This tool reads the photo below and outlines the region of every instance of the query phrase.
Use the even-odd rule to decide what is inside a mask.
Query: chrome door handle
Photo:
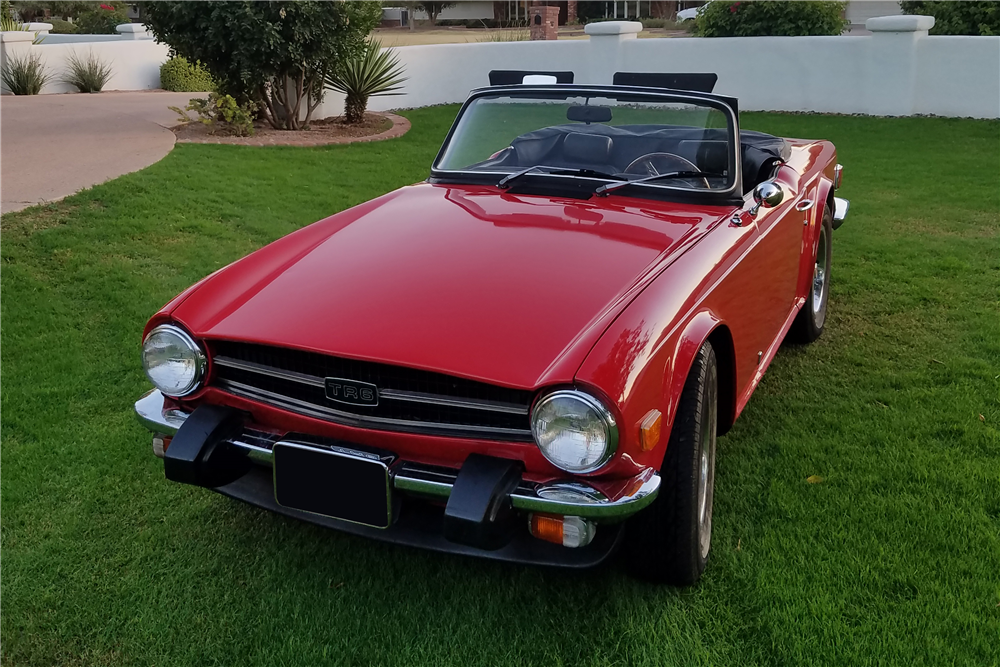
[[[798,202],[795,206],[795,211],[805,211],[811,209],[814,205],[814,201],[809,199],[805,199]]]

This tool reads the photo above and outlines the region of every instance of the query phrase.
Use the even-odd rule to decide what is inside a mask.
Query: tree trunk
[[[345,116],[347,124],[357,124],[363,121],[367,106],[368,97],[361,95],[348,95],[345,102]]]

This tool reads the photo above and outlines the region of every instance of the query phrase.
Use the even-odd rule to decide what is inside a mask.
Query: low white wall
[[[104,90],[146,90],[160,87],[159,68],[167,60],[169,47],[145,37],[145,33],[130,28],[122,35],[47,35],[41,43],[33,44],[15,33],[2,33],[2,58],[4,63],[11,52],[39,54],[46,69],[52,76],[51,80],[42,90],[42,94],[76,92],[76,88],[61,81],[67,69],[69,58],[74,54],[78,57],[85,58],[92,53],[112,67],[112,75]]]
[[[404,84],[405,96],[371,97],[370,108],[375,111],[462,102],[470,89],[488,85],[488,72],[493,69],[574,71],[577,83],[609,84],[616,71],[647,72],[714,72],[720,77],[714,92],[739,98],[741,110],[802,111],[900,116],[920,114],[985,118],[1000,118],[1000,37],[927,36],[932,18],[899,16],[880,26],[878,18],[869,22],[870,36],[634,39],[640,24],[629,22],[589,24],[590,40],[425,45],[395,48],[410,80]],[[330,93],[317,117],[342,114],[342,97]],[[612,34],[592,34],[600,29]]]
[[[123,40],[121,35],[101,34],[48,34],[42,43],[46,45],[55,44],[93,42],[115,42]]]

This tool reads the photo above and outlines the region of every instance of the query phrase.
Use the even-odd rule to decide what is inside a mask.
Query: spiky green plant
[[[363,50],[356,59],[349,60],[335,71],[326,75],[325,80],[327,88],[346,94],[345,109],[345,119],[348,124],[359,123],[363,121],[369,98],[373,96],[401,94],[401,85],[407,78],[396,54],[390,51],[383,51],[379,41],[372,39],[367,41]]]
[[[0,3],[0,31],[6,32],[11,31],[18,31],[22,30],[22,23],[9,1],[5,0]]]
[[[40,53],[29,53],[23,55],[13,54],[9,56],[0,73],[3,83],[13,95],[38,95],[41,90],[51,79],[51,74],[47,71],[42,63]]]
[[[73,52],[67,59],[68,68],[61,81],[74,86],[81,92],[89,93],[100,92],[110,79],[113,74],[113,68],[91,51],[84,59]]]

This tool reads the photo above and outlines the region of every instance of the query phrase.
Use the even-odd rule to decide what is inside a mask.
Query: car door
[[[779,337],[795,306],[802,238],[802,214],[794,211],[799,199],[797,173],[783,166],[775,179],[784,192],[783,202],[774,208],[761,207],[754,217],[749,212],[754,203],[752,193],[745,196],[743,207],[735,212],[730,225],[753,229],[753,234],[740,237],[741,258],[728,277],[730,300],[726,309],[726,317],[732,329],[739,377],[748,382],[740,391],[750,391],[759,379],[766,361],[771,358],[780,342]]]

